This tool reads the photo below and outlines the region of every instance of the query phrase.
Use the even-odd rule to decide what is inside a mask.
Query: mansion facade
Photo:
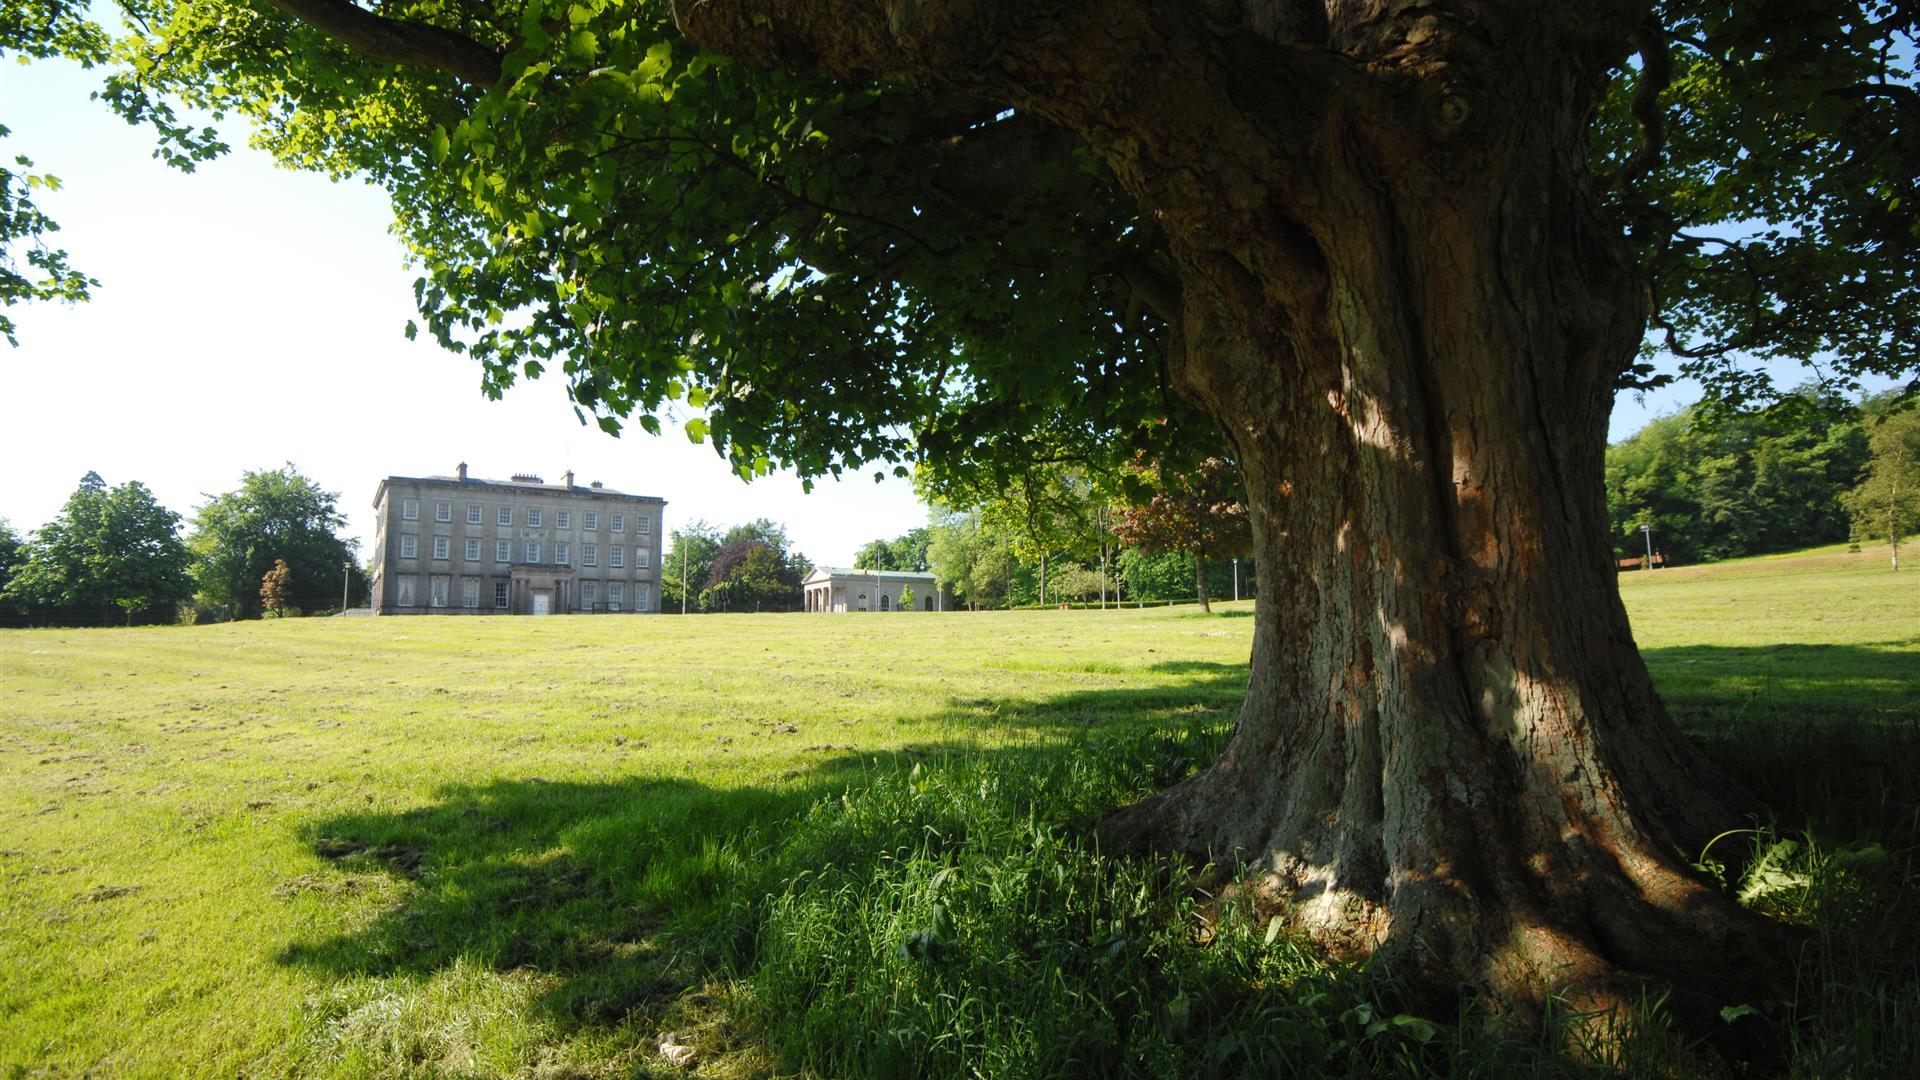
[[[658,605],[664,499],[615,491],[595,482],[579,487],[569,469],[558,484],[547,484],[537,475],[517,474],[504,481],[469,477],[464,461],[452,476],[389,476],[380,482],[374,501],[377,516],[372,575],[373,610],[377,614],[535,614],[655,612]]]

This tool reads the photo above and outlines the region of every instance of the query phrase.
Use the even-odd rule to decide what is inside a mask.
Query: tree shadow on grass
[[[324,870],[308,877],[323,895],[336,883],[374,875],[389,878],[402,899],[351,932],[290,943],[278,960],[335,977],[429,975],[461,964],[546,975],[536,1006],[563,1032],[655,1021],[671,1002],[709,978],[720,960],[749,946],[757,915],[738,904],[741,882],[754,881],[787,825],[813,804],[925,762],[990,757],[996,768],[1031,769],[1105,736],[1226,722],[1246,691],[1245,665],[1202,665],[1184,669],[1195,677],[1170,686],[1078,692],[1040,700],[1006,698],[954,701],[947,715],[957,733],[987,724],[1037,735],[1029,744],[981,749],[967,737],[895,749],[795,755],[799,769],[777,785],[720,788],[687,777],[636,777],[600,783],[530,778],[446,786],[434,804],[399,813],[345,813],[302,830]]]
[[[336,977],[430,975],[462,964],[542,975],[535,1007],[563,1033],[651,1022],[725,960],[750,948],[759,909],[741,885],[766,881],[769,854],[808,806],[926,761],[989,760],[995,769],[1028,770],[1089,749],[1098,735],[1227,725],[1247,686],[1245,665],[1169,660],[1151,670],[1188,677],[1166,686],[1082,691],[1051,697],[954,699],[946,710],[955,738],[893,750],[800,755],[785,782],[722,789],[689,777],[633,777],[601,782],[551,781],[534,777],[446,787],[434,804],[402,813],[346,814],[316,823],[304,832],[327,877],[384,876],[399,890],[400,901],[350,932],[294,942],[279,954],[283,963]],[[1692,736],[1778,812],[1782,824],[1881,837],[1911,832],[1916,815],[1912,777],[1920,767],[1920,709],[1915,709],[1911,641],[1875,646],[1686,647],[1648,652],[1657,683]],[[982,726],[1024,730],[1033,739],[1022,745],[981,749],[969,739]],[[1155,776],[1204,762],[1175,752]]]
[[[1920,821],[1920,787],[1912,779],[1920,770],[1920,638],[1854,645],[1782,644],[1749,647],[1683,646],[1644,651],[1656,685],[1681,729],[1750,790],[1785,827],[1844,837],[1913,838]]]

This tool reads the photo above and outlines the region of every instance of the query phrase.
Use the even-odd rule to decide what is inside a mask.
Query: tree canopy
[[[1145,503],[1123,509],[1114,517],[1114,532],[1121,541],[1149,554],[1183,553],[1194,561],[1195,595],[1204,610],[1210,608],[1205,562],[1251,553],[1251,532],[1237,468],[1222,458],[1208,458],[1190,471],[1176,472],[1164,467],[1143,471],[1154,491]]]
[[[735,611],[783,611],[798,609],[802,582],[807,572],[806,561],[765,538],[745,532],[738,532],[728,539],[715,554],[701,598],[702,606],[708,610]]]
[[[7,520],[0,517],[0,610],[4,610],[6,604],[7,588],[17,568],[25,562],[26,552],[24,541]]]
[[[764,517],[723,530],[704,521],[695,521],[672,533],[672,543],[662,560],[663,611],[680,611],[682,574],[686,580],[686,607],[689,612],[722,611],[787,611],[799,607],[801,584],[813,564],[792,547],[785,527]]]
[[[129,623],[137,617],[172,619],[175,606],[192,595],[191,557],[178,535],[179,516],[156,502],[151,492],[137,480],[109,488],[97,473],[87,473],[55,519],[34,533],[26,546],[26,557],[6,586],[6,596],[40,616],[54,621],[91,622],[116,609]]]
[[[361,577],[359,592],[364,592],[364,575],[359,574],[352,545],[337,534],[346,522],[337,509],[338,493],[327,492],[289,463],[278,469],[244,472],[239,488],[207,499],[195,512],[188,544],[196,557],[200,592],[210,604],[230,606],[237,617],[252,617],[263,611],[262,578],[284,560],[289,569],[287,600],[309,610],[330,604],[339,595],[343,572]]]
[[[927,527],[917,527],[891,540],[879,539],[868,542],[857,552],[853,564],[854,568],[891,571],[924,572],[928,570],[929,548],[931,538]]]
[[[960,600],[972,608],[999,606],[1007,602],[1009,588],[1016,569],[1016,560],[1005,537],[984,528],[978,512],[955,512],[936,509],[929,530],[928,560],[931,571]]]
[[[705,50],[681,35],[669,2],[510,2],[480,8],[438,0],[357,8],[344,0],[129,0],[124,34],[70,4],[25,0],[0,33],[0,53],[102,66],[106,104],[157,132],[160,156],[187,169],[226,148],[198,116],[245,118],[260,145],[291,166],[371,178],[391,194],[399,232],[421,268],[415,296],[428,333],[483,362],[490,391],[556,367],[582,410],[612,429],[631,416],[651,431],[669,401],[696,411],[688,431],[713,440],[745,474],[787,463],[809,477],[875,461],[898,471],[910,457],[1006,471],[1044,454],[1123,459],[1156,439],[1211,437],[1165,379],[1163,328],[1178,299],[1163,236],[1077,138],[1037,116],[951,89],[828,75],[828,56],[770,71]],[[1592,127],[1594,163],[1654,282],[1653,346],[1669,348],[1720,396],[1742,400],[1770,392],[1761,359],[1821,357],[1834,378],[1870,371],[1912,379],[1920,347],[1912,258],[1920,236],[1920,101],[1911,80],[1914,9],[1897,3],[1667,0],[1638,39],[1615,46],[1614,89]],[[47,242],[55,225],[32,207],[24,174],[5,174],[0,300],[84,296],[87,281]],[[1207,18],[1259,21],[1227,3]],[[755,63],[800,60],[765,45]]]

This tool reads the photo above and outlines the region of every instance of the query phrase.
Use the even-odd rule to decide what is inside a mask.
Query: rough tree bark
[[[1237,447],[1252,508],[1259,587],[1250,689],[1228,749],[1212,768],[1106,822],[1109,843],[1231,858],[1251,874],[1257,899],[1342,955],[1386,957],[1417,984],[1450,994],[1465,986],[1524,1017],[1557,992],[1579,1005],[1623,1001],[1651,978],[1724,1001],[1765,995],[1768,932],[1688,868],[1685,855],[1737,820],[1741,798],[1677,732],[1652,688],[1617,595],[1600,476],[1612,388],[1643,333],[1642,290],[1617,226],[1601,215],[1587,166],[1587,128],[1610,66],[1625,55],[1644,6],[1603,0],[1234,2],[681,0],[677,17],[695,40],[753,62],[943,84],[1040,116],[1077,133],[1164,230],[1181,285],[1172,370],[1181,389],[1222,423]]]
[[[1196,597],[1202,612],[1211,613],[1206,576],[1206,563],[1202,551],[1196,550],[1193,555],[1195,568]]]

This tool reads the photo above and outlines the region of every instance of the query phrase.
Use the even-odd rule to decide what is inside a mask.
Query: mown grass
[[[1214,751],[1243,690],[1250,619],[1150,610],[882,617],[736,616],[694,619],[314,620],[191,629],[7,632],[0,643],[0,1075],[620,1076],[681,1073],[658,1053],[663,1032],[695,1050],[695,1072],[716,1075],[1264,1075],[1582,1072],[1553,1035],[1512,1040],[1473,1017],[1405,1016],[1389,983],[1332,965],[1210,899],[1163,865],[1100,859],[1084,838],[1101,812],[1183,775]],[[1709,859],[1759,848],[1774,855],[1740,883],[1754,903],[1809,926],[1801,1001],[1777,1026],[1795,1069],[1808,1075],[1912,1075],[1920,1067],[1913,768],[1920,765],[1920,581],[1836,551],[1774,566],[1660,570],[1623,581],[1638,636],[1677,715],[1776,809],[1763,834],[1731,837]],[[1655,1015],[1620,1062],[1646,1072],[1688,1070],[1710,1059]]]

